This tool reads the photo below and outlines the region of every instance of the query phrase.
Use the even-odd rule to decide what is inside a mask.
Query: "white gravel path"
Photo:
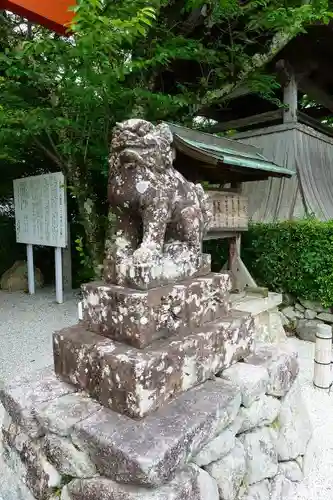
[[[305,480],[297,486],[296,493],[291,497],[285,500],[333,500],[333,390],[330,392],[314,388],[312,383],[313,373],[314,344],[293,338],[288,341],[298,350],[301,368],[300,377],[301,389],[309,411],[314,431],[308,450],[305,463]]]
[[[19,293],[9,294],[0,291],[0,380],[9,380],[17,375],[30,373],[37,369],[52,364],[52,332],[75,323],[77,319],[77,300],[73,294],[66,297],[65,303],[60,305],[55,303],[55,295],[54,290],[42,291],[33,296]],[[0,500],[19,500],[15,491],[15,478],[0,459]],[[0,403],[0,426],[2,418],[2,407]]]
[[[44,292],[32,297],[25,294],[7,294],[0,292],[0,378],[7,380],[21,373],[32,373],[35,369],[52,364],[52,333],[56,330],[75,323],[77,318],[77,299],[70,295],[62,306],[54,303],[54,292]],[[306,479],[298,485],[296,494],[284,500],[333,500],[333,390],[331,394],[314,388],[312,384],[314,345],[294,339],[289,339],[292,346],[298,350],[300,356],[301,368],[300,380],[302,389],[311,417],[314,429],[314,435],[308,451],[306,462]],[[0,500],[18,500],[11,493],[10,476],[0,462]]]

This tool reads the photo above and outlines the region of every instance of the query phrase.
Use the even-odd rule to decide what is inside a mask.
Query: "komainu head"
[[[145,166],[154,170],[162,170],[172,166],[174,155],[172,147],[173,137],[169,127],[165,124],[161,124],[156,126],[149,122],[141,119],[131,119],[117,124],[113,132],[111,144],[110,171],[115,174],[121,167],[136,167]]]

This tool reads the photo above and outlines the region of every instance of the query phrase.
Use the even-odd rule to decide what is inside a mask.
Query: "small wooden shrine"
[[[181,173],[191,181],[203,183],[209,194],[212,205],[213,218],[206,239],[229,238],[229,258],[228,267],[233,278],[233,285],[235,290],[241,290],[248,286],[257,286],[241,259],[240,254],[240,241],[241,233],[247,230],[249,221],[248,208],[249,202],[247,196],[243,194],[243,185],[272,177],[277,178],[289,178],[293,176],[293,172],[266,159],[258,148],[232,140],[215,136],[169,123],[174,136],[174,145],[177,152],[175,166]]]
[[[333,218],[333,197],[332,193],[333,173],[332,165],[333,151],[333,129],[330,125],[333,112],[333,73],[330,68],[333,55],[333,22],[325,25],[310,26],[306,33],[299,35],[282,50],[266,68],[267,72],[275,75],[282,87],[275,92],[276,100],[267,100],[244,87],[238,89],[237,96],[224,105],[217,105],[207,111],[206,117],[217,121],[211,128],[212,133],[228,133],[233,139],[260,148],[266,158],[293,171],[296,175],[290,179],[270,177],[268,180],[244,184],[243,193],[249,197],[249,213],[252,219],[258,221],[269,221],[301,218],[308,215],[313,215],[322,220],[329,220]],[[277,101],[283,102],[284,106],[278,106]]]

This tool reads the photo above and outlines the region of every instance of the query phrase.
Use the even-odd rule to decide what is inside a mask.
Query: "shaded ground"
[[[7,294],[0,292],[0,379],[7,380],[19,374],[30,373],[37,369],[52,363],[52,333],[56,330],[75,323],[77,319],[77,299],[73,296],[68,296],[64,305],[57,305],[55,301],[54,292],[44,292],[33,297],[23,294]],[[287,500],[333,500],[333,394],[316,389],[312,386],[312,377],[314,350],[314,344],[303,342],[296,339],[288,340],[298,351],[300,356],[301,368],[300,380],[303,394],[306,400],[314,428],[314,436],[312,440],[306,462],[306,478],[297,488],[297,493]],[[0,500],[16,500],[11,483],[13,479],[4,465],[0,463]]]

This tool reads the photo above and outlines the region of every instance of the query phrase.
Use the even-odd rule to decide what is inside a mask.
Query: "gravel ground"
[[[53,331],[75,323],[77,318],[77,299],[72,295],[67,297],[64,305],[59,305],[54,302],[54,292],[42,292],[33,297],[24,294],[5,294],[0,291],[0,378],[7,380],[19,373],[30,373],[37,369],[52,363],[52,351],[51,340]],[[314,345],[294,339],[289,339],[290,344],[299,351],[301,366],[300,380],[303,393],[313,422],[314,434],[305,463],[306,469],[306,479],[298,485],[296,494],[284,500],[333,500],[333,394],[313,388],[312,377],[314,350]],[[18,500],[13,493],[12,479],[4,465],[0,463],[0,500]]]
[[[39,368],[52,364],[52,332],[75,323],[77,319],[77,300],[74,294],[66,296],[64,304],[55,304],[55,292],[51,290],[43,290],[32,296],[22,293],[7,294],[0,291],[0,380],[8,380],[20,374],[28,374]],[[0,500],[18,500],[18,496],[15,492],[16,486],[15,478],[0,459]],[[2,418],[2,409],[0,404],[0,425]]]

